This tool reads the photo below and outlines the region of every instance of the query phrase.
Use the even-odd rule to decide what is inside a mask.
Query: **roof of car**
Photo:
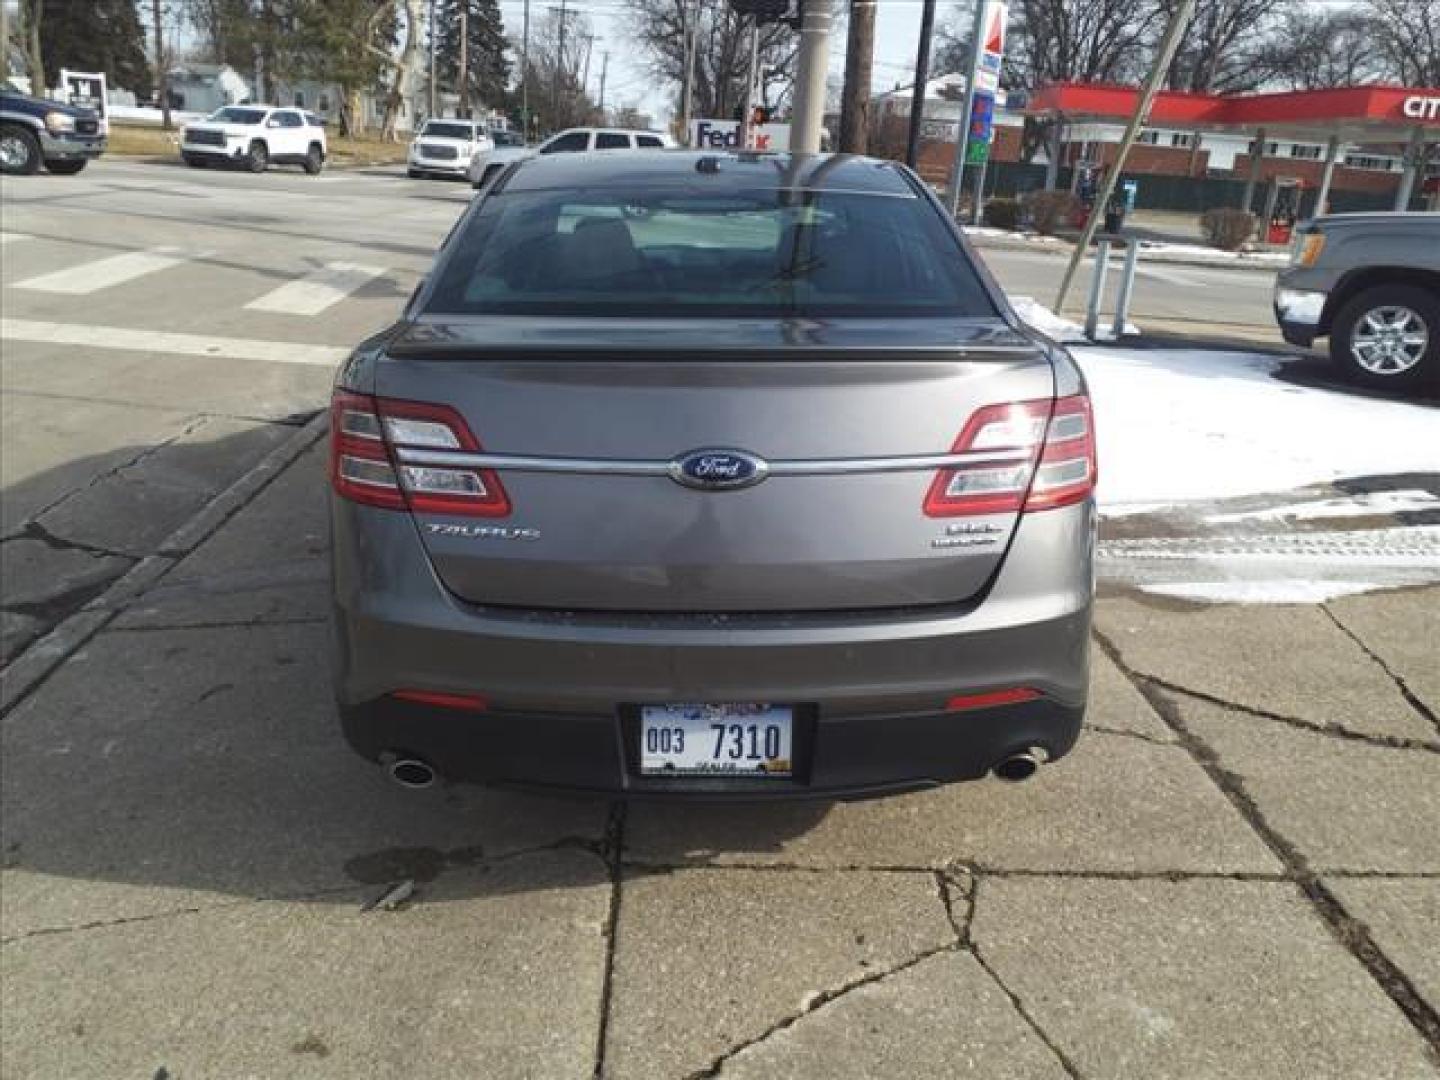
[[[894,162],[858,156],[683,150],[643,150],[628,152],[550,154],[531,158],[518,167],[505,184],[506,191],[543,190],[576,186],[588,188],[686,183],[721,189],[786,188],[911,197],[917,192],[903,167]]]

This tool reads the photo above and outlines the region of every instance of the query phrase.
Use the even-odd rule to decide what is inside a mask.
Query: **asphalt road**
[[[1229,338],[1250,341],[1262,347],[1286,349],[1274,321],[1271,300],[1274,272],[1247,268],[1224,268],[1153,262],[1147,265],[1143,260],[1137,268],[1130,320],[1144,331],[1157,330],[1203,338]],[[1068,258],[1057,253],[982,247],[979,253],[1008,293],[1029,296],[1052,308]],[[1082,323],[1094,262],[1085,263],[1071,289],[1063,311]],[[1101,313],[1113,313],[1120,276],[1120,259],[1111,258]]]
[[[75,178],[5,179],[0,214],[0,601],[10,662],[0,677],[0,1055],[13,1077],[923,1077],[1426,1078],[1440,1069],[1440,690],[1440,590],[1421,587],[1290,606],[1199,606],[1122,591],[1099,602],[1088,729],[1075,752],[1021,787],[985,782],[867,803],[774,807],[630,805],[454,787],[402,792],[342,747],[327,697],[323,407],[334,365],[356,341],[392,320],[470,192],[464,187],[379,175],[226,174],[105,161]],[[1049,263],[995,256],[1006,287],[1042,297]],[[1209,301],[1191,284],[1187,308]]]

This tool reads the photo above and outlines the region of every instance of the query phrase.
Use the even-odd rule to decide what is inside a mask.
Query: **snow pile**
[[[1440,412],[1417,403],[1371,399],[1333,390],[1295,386],[1272,378],[1278,358],[1252,354],[1196,350],[1113,350],[1102,347],[1077,347],[1072,351],[1088,378],[1096,419],[1101,480],[1098,494],[1102,514],[1166,505],[1280,491],[1346,477],[1409,472],[1440,472]]]
[[[1029,296],[1008,296],[1009,301],[1012,307],[1023,322],[1057,341],[1069,343],[1086,341],[1082,326],[1059,315]]]
[[[1147,240],[1138,240],[1139,246],[1143,253],[1207,260],[1249,262],[1278,266],[1287,265],[1291,257],[1289,251],[1275,252],[1263,251],[1241,252],[1227,251],[1207,246]]]

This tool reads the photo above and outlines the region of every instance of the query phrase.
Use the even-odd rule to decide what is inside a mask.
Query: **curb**
[[[1141,249],[1140,264],[1194,266],[1217,269],[1234,269],[1246,272],[1260,272],[1274,274],[1285,268],[1284,264],[1276,262],[1263,263],[1242,259],[1211,259],[1200,256],[1191,256],[1148,251]],[[978,250],[1022,251],[1050,255],[1069,257],[1075,246],[1067,241],[1053,244],[1038,243],[1019,239],[1012,241],[999,240],[995,238],[966,235],[968,242]]]
[[[159,581],[253,499],[323,436],[328,426],[328,411],[322,410],[170,534],[151,555],[145,557],[103,593],[63,621],[10,662],[0,674],[0,716],[10,712],[64,662],[121,613],[124,607]]]

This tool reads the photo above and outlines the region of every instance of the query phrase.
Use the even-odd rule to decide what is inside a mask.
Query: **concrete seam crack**
[[[1315,734],[1387,749],[1411,750],[1432,753],[1440,753],[1440,744],[1397,736],[1378,735],[1359,731],[1337,724],[1316,722],[1272,712],[1229,700],[1201,691],[1175,684],[1163,679],[1140,672],[1132,672],[1132,680],[1149,684],[1161,690],[1191,698],[1229,710]]]
[[[1161,739],[1143,733],[1091,723],[1087,721],[1084,725],[1084,729],[1098,733],[1134,739],[1158,746],[1175,748],[1177,744],[1172,740]]]
[[[1075,1064],[1044,1029],[1017,994],[1009,987],[982,954],[977,943],[971,937],[968,951],[1008,1000],[1015,1012],[1052,1054],[1066,1074],[1074,1080],[1083,1080],[1083,1075]],[[971,902],[972,916],[979,903],[982,880],[977,877],[972,885]]]
[[[328,623],[328,616],[291,617],[242,619],[206,622],[192,622],[165,624],[151,624],[107,627],[106,632],[114,634],[127,633],[148,633],[183,630],[207,630],[242,629],[256,627],[310,625]],[[112,609],[99,607],[92,610],[113,610],[117,612],[124,610],[126,605]]]
[[[1440,717],[1412,691],[1404,678],[1392,669],[1386,661],[1372,649],[1336,615],[1327,604],[1321,604],[1320,608],[1335,626],[1343,633],[1375,663],[1395,685],[1399,693],[1413,709],[1436,729],[1437,735],[1440,735]]]
[[[199,904],[139,915],[97,920],[70,926],[42,927],[0,939],[0,946],[11,946],[34,938],[64,935],[125,925],[158,921],[189,915],[200,914],[259,904],[281,902],[300,902],[357,891],[366,887],[352,884],[343,886],[335,886],[292,894],[282,894],[271,896],[238,898],[207,904]]]
[[[1375,943],[1366,926],[1349,914],[1339,900],[1328,890],[1297,847],[1267,820],[1240,776],[1221,765],[1218,753],[1188,727],[1173,700],[1164,693],[1159,682],[1131,670],[1118,647],[1097,629],[1095,637],[1100,646],[1177,735],[1181,744],[1292,876],[1297,887],[1337,942],[1361,965],[1422,1038],[1432,1059],[1440,1064],[1440,1014],[1423,998],[1407,975],[1396,966]]]
[[[739,1054],[762,1044],[771,1038],[861,988],[886,980],[938,955],[963,951],[957,942],[949,942],[923,950],[896,964],[881,970],[868,971],[833,988],[810,996],[798,1011],[773,1024],[763,1032],[728,1049],[706,1066],[687,1075],[686,1080],[709,1080],[720,1075],[726,1064]]]
[[[610,876],[610,887],[606,917],[602,932],[604,938],[605,952],[592,1076],[597,1080],[604,1077],[609,1023],[612,1007],[613,983],[619,917],[623,894],[623,866],[622,857],[627,806],[624,800],[615,800],[610,806],[602,849]]]

